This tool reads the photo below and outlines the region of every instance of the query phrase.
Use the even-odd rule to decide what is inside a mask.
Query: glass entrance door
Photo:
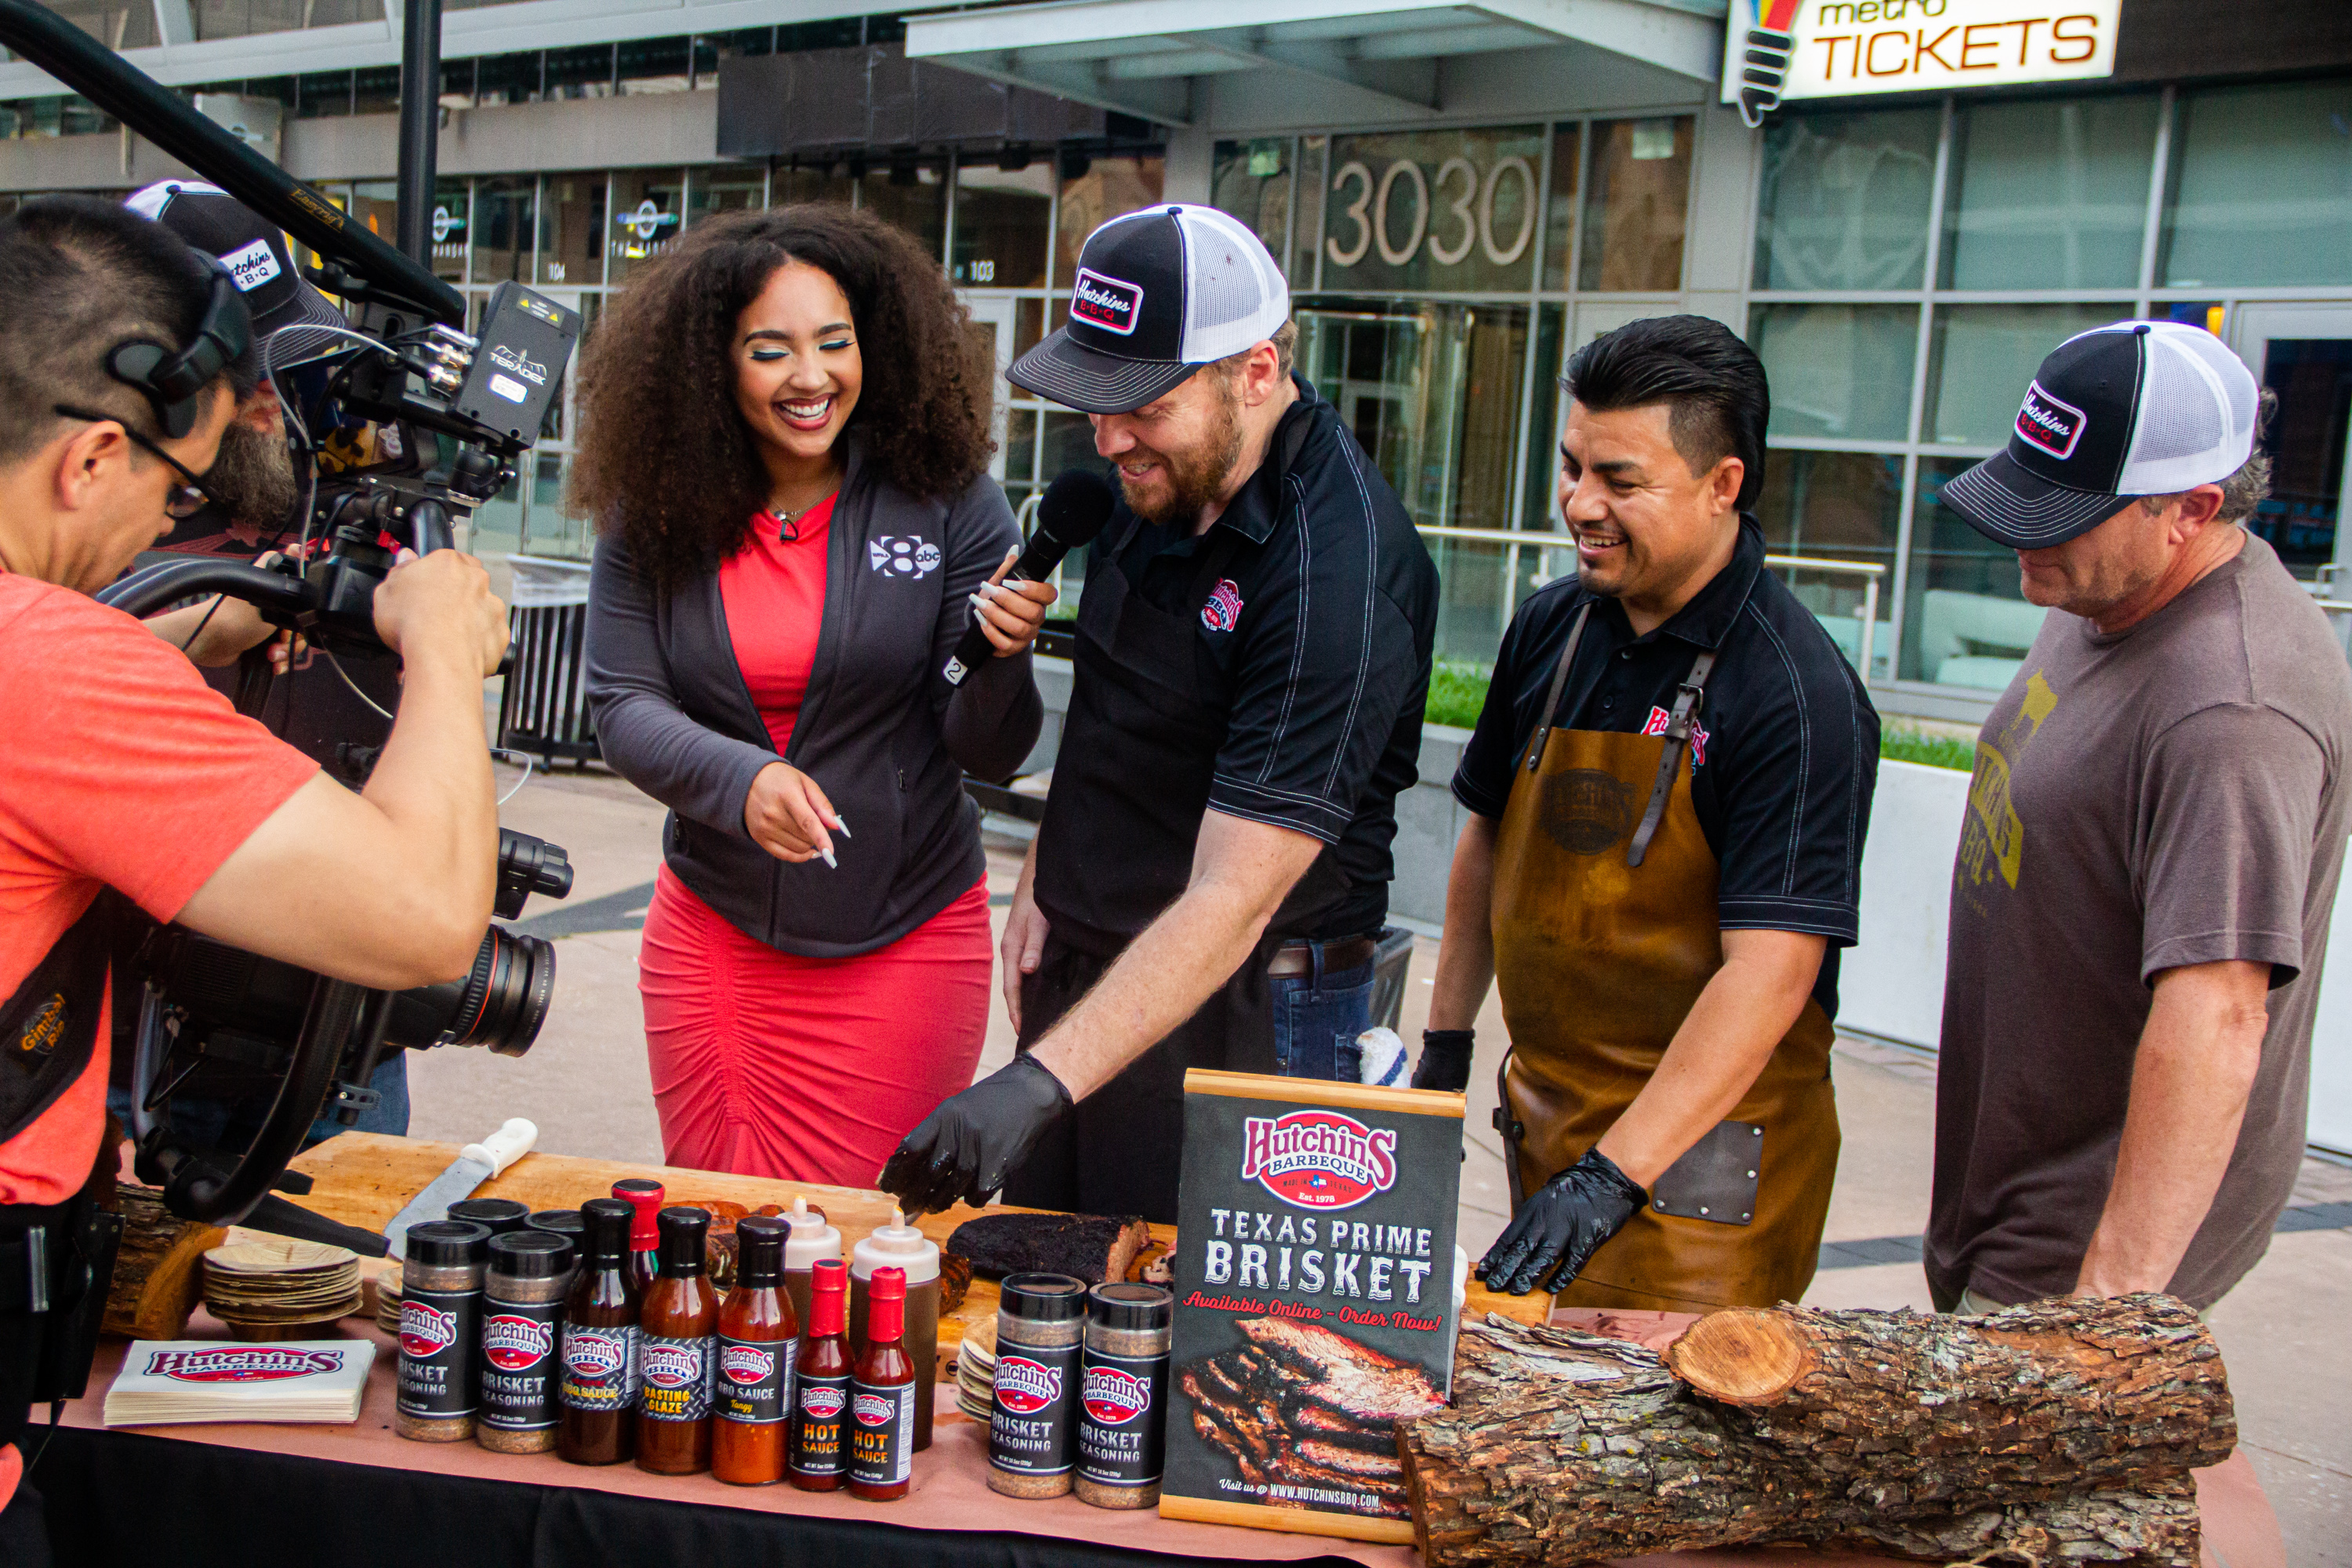
[[[1006,477],[1009,384],[1003,378],[1013,359],[1015,300],[1012,297],[978,294],[967,291],[963,295],[976,335],[988,344],[992,354],[992,435],[996,449],[990,467],[990,476],[1002,484]]]
[[[2332,599],[2352,595],[2352,529],[2344,526],[2352,506],[2352,466],[2347,466],[2347,437],[2352,435],[2352,303],[2259,303],[2240,305],[2229,331],[2232,345],[2279,402],[2263,441],[2273,462],[2272,494],[2251,524],[2297,576],[2325,584]]]

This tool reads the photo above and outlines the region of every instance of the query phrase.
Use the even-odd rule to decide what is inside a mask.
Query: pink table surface
[[[839,1493],[807,1493],[790,1487],[738,1488],[702,1477],[656,1477],[627,1465],[590,1468],[563,1463],[552,1455],[505,1456],[467,1443],[426,1444],[403,1440],[392,1429],[396,1342],[356,1317],[341,1324],[347,1337],[370,1339],[379,1348],[358,1421],[350,1425],[216,1424],[121,1428],[160,1438],[428,1473],[563,1487],[769,1513],[848,1519],[922,1530],[1008,1531],[1178,1555],[1271,1561],[1339,1557],[1380,1568],[1412,1568],[1420,1559],[1410,1547],[1370,1545],[1324,1537],[1160,1519],[1156,1512],[1097,1510],[1069,1498],[1026,1501],[1005,1498],[986,1488],[985,1430],[955,1409],[952,1388],[940,1388],[934,1445],[914,1458],[912,1492],[902,1500],[877,1505]],[[2241,1454],[2197,1477],[2207,1529],[2206,1562],[2212,1568],[2285,1568],[2276,1521],[2246,1459]],[[1892,1560],[1841,1552],[1725,1549],[1621,1560],[1624,1568],[1882,1568]],[[1671,1314],[1563,1312],[1554,1321],[1650,1343],[1669,1342],[1691,1319]],[[66,1406],[65,1425],[101,1429],[103,1399],[123,1360],[125,1342],[103,1342],[87,1394]],[[200,1310],[185,1338],[226,1338],[223,1328]]]

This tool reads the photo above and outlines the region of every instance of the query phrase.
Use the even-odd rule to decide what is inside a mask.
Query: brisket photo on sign
[[[1394,1424],[1437,1409],[1448,1395],[1455,1325],[1454,1235],[1464,1100],[1460,1095],[1195,1070],[1187,1074],[1171,1402],[1162,1515],[1401,1542],[1412,1539]]]

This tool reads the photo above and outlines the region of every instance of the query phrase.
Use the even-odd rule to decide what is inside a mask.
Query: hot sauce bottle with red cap
[[[851,1386],[849,1491],[866,1500],[893,1500],[905,1497],[910,1489],[910,1464],[914,1447],[917,1387],[916,1368],[903,1343],[907,1286],[904,1270],[892,1267],[877,1268],[868,1285],[867,1343],[853,1373]]]
[[[640,1296],[649,1290],[658,1272],[658,1215],[665,1204],[666,1191],[663,1184],[646,1179],[627,1179],[613,1184],[612,1196],[630,1203],[633,1212],[628,1265],[630,1277]]]
[[[644,1299],[641,1314],[642,1375],[635,1458],[638,1468],[656,1474],[691,1475],[709,1468],[711,1446],[710,1386],[719,1308],[717,1295],[705,1277],[705,1245],[710,1215],[698,1207],[672,1206],[660,1213],[660,1274]]]
[[[820,1492],[840,1489],[848,1466],[845,1428],[849,1423],[850,1384],[853,1367],[845,1332],[847,1269],[839,1258],[816,1260],[812,1268],[810,1321],[798,1355],[788,1447],[788,1479],[797,1489]]]
[[[793,1375],[799,1327],[792,1302],[781,1288],[783,1250],[789,1228],[782,1219],[749,1215],[738,1224],[739,1264],[736,1283],[719,1310],[713,1394],[712,1475],[720,1481],[739,1485],[768,1485],[782,1479],[786,1469],[786,1430],[793,1405]]]

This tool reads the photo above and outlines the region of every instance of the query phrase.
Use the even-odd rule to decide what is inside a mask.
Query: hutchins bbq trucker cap
[[[1167,205],[1113,218],[1094,231],[1084,246],[1070,300],[1068,323],[1023,355],[1006,374],[1013,384],[1071,408],[1094,414],[1129,413],[1167,394],[1201,368],[1269,338],[1289,317],[1289,299],[1283,275],[1259,238],[1237,219],[1202,205]]]
[[[2245,364],[2213,334],[2184,323],[2143,321],[2115,323],[2071,337],[2044,359],[2025,395],[2005,449],[1946,483],[1941,500],[1978,531],[2012,550],[2044,549],[2081,536],[2117,511],[2124,498],[2171,494],[2227,479],[2248,460],[2254,437],[2259,391]]]
[[[194,180],[168,180],[142,188],[125,200],[127,207],[172,229],[191,247],[219,258],[236,281],[252,317],[257,342],[268,342],[270,364],[279,369],[329,351],[343,340],[321,328],[345,328],[346,319],[325,296],[299,277],[282,233],[218,186]]]

